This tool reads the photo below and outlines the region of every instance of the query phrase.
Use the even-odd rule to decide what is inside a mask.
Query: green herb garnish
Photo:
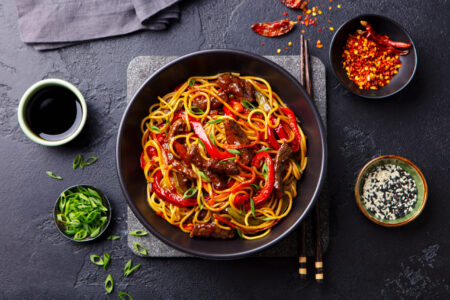
[[[108,267],[110,263],[110,256],[108,252],[105,252],[103,256],[103,260],[104,262],[103,266],[106,271],[107,266]]]
[[[116,235],[111,235],[107,237],[106,240],[116,240],[120,239],[120,236]]]
[[[295,163],[301,175],[302,173],[303,175],[303,172],[301,168],[299,163],[295,161]]]
[[[230,163],[234,162],[236,159],[236,157],[230,157],[232,158],[227,158],[220,161],[219,160],[219,164],[223,164]]]
[[[128,294],[124,292],[118,292],[118,296],[119,296],[121,300],[133,300],[133,298]]]
[[[128,276],[130,275],[141,267],[140,263],[132,268],[132,260],[130,259],[127,263],[124,268],[124,276]]]
[[[81,154],[80,154],[76,156],[73,162],[73,168],[74,170],[77,169],[77,168],[83,160],[83,158]]]
[[[262,173],[265,179],[266,180],[267,180],[268,172],[268,167],[266,163],[265,161],[262,167]]]
[[[134,247],[138,253],[142,254],[143,255],[148,255],[147,249],[145,248],[139,243],[135,241],[133,243]]]
[[[75,240],[84,240],[87,236],[94,238],[99,235],[108,221],[108,217],[107,215],[108,209],[103,204],[102,199],[98,193],[92,189],[81,186],[78,186],[61,194],[59,200],[56,218],[63,232]]]
[[[243,238],[241,229],[237,227],[236,226],[236,230],[240,238]]]
[[[202,171],[199,170],[198,172],[201,177],[205,180],[209,182],[211,181],[211,180],[208,175],[207,175]]]
[[[261,188],[259,185],[255,184],[251,184],[252,187],[256,190],[260,190]]]
[[[266,221],[273,220],[273,218],[269,217],[264,217],[266,218],[262,218],[261,220]]]
[[[220,118],[206,122],[209,124],[214,124],[224,121],[224,119]]]
[[[114,284],[112,276],[109,273],[105,281],[104,286],[107,293],[110,294],[112,291],[114,287]]]
[[[188,108],[188,111],[192,113],[193,114],[197,115],[201,115],[205,113],[202,108],[195,106],[190,107],[192,108]],[[196,111],[193,110],[195,109]]]
[[[82,169],[86,166],[88,166],[94,164],[98,159],[99,158],[95,156],[91,156],[93,157],[90,157],[86,160],[81,162],[80,164],[80,168]]]
[[[210,140],[213,145],[215,145],[215,138],[212,132],[209,134],[209,136]]]
[[[136,230],[129,232],[130,235],[135,236],[144,236],[148,235],[148,232],[144,230]]]
[[[254,218],[255,216],[255,205],[252,197],[250,197],[251,212],[253,216]]]
[[[192,87],[195,85],[196,80],[195,79],[191,79],[189,83],[189,86]]]
[[[150,124],[149,127],[151,130],[157,132],[157,133],[161,133],[161,130],[157,127],[154,125]]]
[[[226,149],[229,153],[239,155],[241,155],[241,152],[239,150],[235,149]]]
[[[244,100],[241,101],[241,102],[243,106],[250,110],[256,109],[256,108],[253,104],[248,101]]]
[[[46,171],[46,174],[51,178],[59,180],[60,180],[64,179],[60,176],[55,175],[54,173],[50,171]]]
[[[91,257],[90,258],[91,262],[95,264],[95,265],[102,266],[104,265],[104,261],[100,256],[93,254],[89,256]]]
[[[197,192],[199,190],[195,187],[193,188],[191,188],[186,191],[183,196],[183,199],[189,198],[193,197]]]
[[[274,150],[272,148],[268,147],[264,147],[259,150],[255,152],[258,153],[263,151],[265,151]]]

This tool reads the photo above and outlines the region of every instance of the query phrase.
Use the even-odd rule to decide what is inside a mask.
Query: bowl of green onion
[[[59,231],[62,235],[71,240],[77,242],[88,242],[100,237],[109,225],[111,218],[111,206],[106,196],[101,191],[94,187],[89,185],[76,185],[68,188],[62,192],[55,203],[54,212],[54,220]]]

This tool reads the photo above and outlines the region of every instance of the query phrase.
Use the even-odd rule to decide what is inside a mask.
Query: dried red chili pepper
[[[280,0],[286,7],[294,9],[302,9],[306,8],[307,2],[303,0]]]
[[[366,37],[371,39],[376,42],[376,43],[387,47],[391,47],[405,49],[409,48],[413,44],[409,43],[406,43],[394,41],[391,40],[386,36],[376,33],[370,24],[366,21],[360,21],[360,24],[365,27],[366,31],[365,36],[366,34]]]
[[[283,35],[291,31],[297,22],[290,21],[289,18],[285,18],[287,19],[271,22],[260,23],[254,24],[250,27],[254,32],[260,35],[268,37],[274,37]]]

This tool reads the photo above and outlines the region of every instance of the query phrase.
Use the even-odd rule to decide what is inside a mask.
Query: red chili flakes
[[[288,15],[288,12],[284,12],[283,15],[286,16]]]
[[[375,42],[361,35],[349,35],[344,51],[342,55],[343,61],[343,67],[346,71],[347,75],[360,89],[369,90],[375,90],[389,83],[393,76],[398,73],[398,69],[402,66],[398,56],[377,46]]]
[[[262,42],[261,45],[264,46],[265,44],[266,43]]]
[[[318,32],[321,33],[323,31],[320,29],[318,29]]]
[[[286,47],[283,49],[287,50],[290,48]]]
[[[320,49],[321,47],[322,49],[323,45],[320,40],[317,40],[316,45],[316,47]]]

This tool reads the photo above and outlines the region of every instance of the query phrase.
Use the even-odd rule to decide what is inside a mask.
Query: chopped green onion
[[[264,162],[262,169],[262,173],[265,179],[267,180],[268,172],[268,168],[266,163]]]
[[[156,132],[159,133],[162,131],[157,127],[151,124],[150,126],[149,124],[149,127],[151,130]]]
[[[253,216],[254,218],[255,216],[255,205],[252,197],[250,197],[251,212]]]
[[[301,168],[299,163],[295,161],[295,163],[301,175],[302,173],[303,175],[303,172]]]
[[[75,170],[80,164],[83,160],[83,158],[81,154],[80,154],[76,156],[73,162],[73,169]]]
[[[120,236],[116,235],[111,235],[106,238],[108,240],[116,240],[120,239]]]
[[[206,122],[209,124],[214,124],[224,121],[224,119],[220,118]]]
[[[264,147],[259,150],[255,152],[258,153],[263,151],[267,151],[272,150],[274,149],[268,147]]]
[[[168,119],[166,119],[166,126],[164,128],[166,136],[167,134],[168,136],[168,132],[167,129],[170,125],[170,120]]]
[[[105,252],[103,256],[103,260],[104,262],[103,266],[106,271],[107,266],[108,267],[110,263],[110,256],[108,252]]]
[[[130,235],[135,236],[144,236],[148,235],[148,232],[144,230],[137,230],[129,232]]]
[[[64,179],[60,176],[58,176],[54,174],[54,173],[50,171],[46,171],[46,174],[50,177],[54,179],[60,180]]]
[[[90,258],[91,262],[95,264],[96,265],[100,266],[104,266],[104,261],[100,256],[93,254],[89,256],[91,257]]]
[[[197,139],[199,144],[204,148],[202,149],[205,149],[206,151],[206,147],[203,141],[199,139]]]
[[[256,190],[260,190],[261,188],[259,185],[255,184],[251,184],[252,187]]]
[[[274,219],[270,217],[266,217],[260,220],[267,221],[272,220]]]
[[[88,166],[94,164],[98,159],[99,158],[95,156],[91,156],[93,157],[90,157],[86,160],[81,162],[80,165],[80,166],[82,169],[86,166]]]
[[[209,182],[211,181],[208,175],[207,175],[202,171],[198,170],[200,171],[198,171],[200,176],[205,180]]]
[[[235,149],[226,149],[229,153],[239,155],[241,155],[241,152],[239,150]]]
[[[215,145],[215,138],[212,132],[209,134],[209,136],[210,140],[213,145]]]
[[[111,293],[114,287],[114,284],[112,276],[109,273],[105,281],[104,285],[105,289],[109,295]]]
[[[194,187],[195,188],[191,188],[186,191],[183,196],[183,199],[190,198],[192,197],[197,193],[198,189]]]
[[[196,80],[195,79],[191,79],[189,83],[189,86],[192,87],[195,85]]]
[[[130,275],[141,267],[141,264],[139,264],[133,267],[134,268],[129,268],[126,270],[124,270],[124,276],[128,276]]]
[[[205,114],[205,113],[202,108],[195,106],[190,107],[192,108],[188,108],[188,111],[192,113],[192,114],[199,115]],[[196,111],[193,110],[195,109]]]
[[[245,216],[245,209],[243,204],[241,204],[240,211],[241,215],[244,216]]]
[[[240,238],[243,238],[241,229],[237,227],[236,226],[236,230]]]
[[[121,300],[133,300],[133,298],[128,294],[124,292],[118,292],[118,296],[119,296]]]
[[[236,159],[236,157],[230,157],[232,158],[227,158],[220,161],[219,160],[219,164],[223,164],[230,163],[234,162]]]
[[[147,249],[146,249],[139,243],[135,241],[133,243],[134,247],[138,253],[142,254],[143,255],[148,255]]]
[[[132,264],[132,260],[131,259],[129,260],[128,261],[124,267],[124,274],[131,268]]]
[[[248,101],[244,100],[240,102],[242,103],[242,105],[248,109],[251,110],[256,109],[256,107],[251,103]]]

